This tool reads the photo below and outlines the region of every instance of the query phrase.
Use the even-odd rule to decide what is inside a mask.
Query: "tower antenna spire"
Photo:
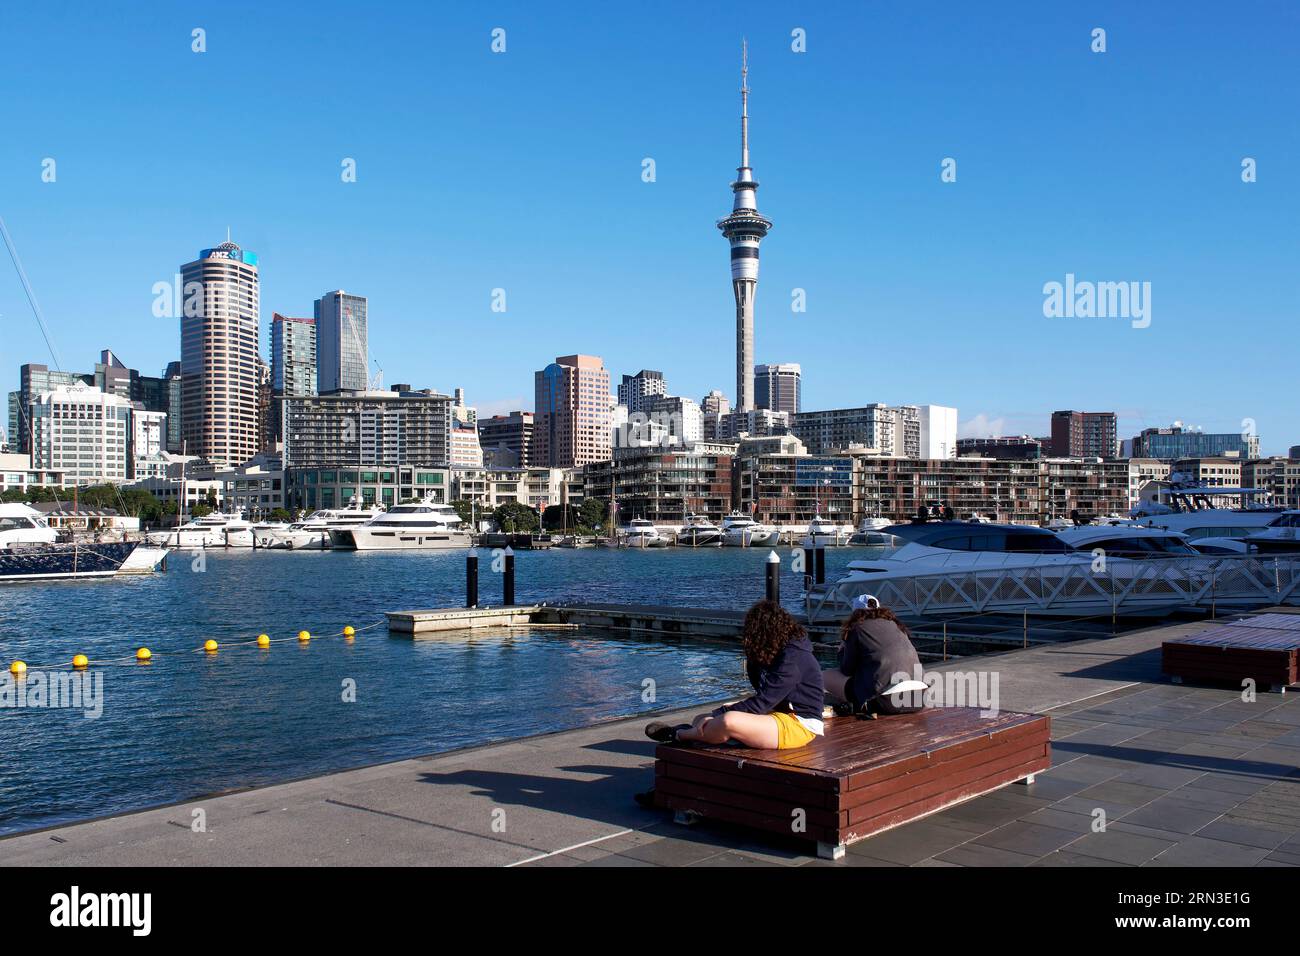
[[[747,39],[742,37],[742,85],[740,91],[742,95],[741,140],[741,168],[749,168],[748,123],[747,102],[749,90],[747,83]]]

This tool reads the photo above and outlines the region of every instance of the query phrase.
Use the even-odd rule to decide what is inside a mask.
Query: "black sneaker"
[[[661,743],[668,743],[676,741],[677,727],[662,722],[656,721],[647,725],[644,729],[646,735],[651,739]]]

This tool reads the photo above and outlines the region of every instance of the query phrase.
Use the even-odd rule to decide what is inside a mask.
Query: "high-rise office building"
[[[748,412],[755,409],[754,378],[754,302],[759,271],[759,245],[772,226],[772,222],[757,211],[756,193],[759,183],[754,179],[749,158],[748,124],[747,47],[742,60],[741,160],[736,181],[731,184],[734,193],[733,210],[730,215],[717,222],[717,226],[729,243],[733,292],[735,300],[736,328],[736,412]]]
[[[517,467],[526,468],[533,465],[533,450],[534,414],[526,411],[514,411],[504,415],[499,415],[479,420],[478,424],[480,443],[487,463],[499,467]]]
[[[341,391],[364,391],[369,386],[368,365],[367,298],[337,290],[325,294],[315,302],[317,389],[320,395]]]
[[[634,375],[623,375],[618,388],[618,403],[626,407],[630,414],[648,412],[650,404],[655,398],[666,395],[666,383],[662,372],[653,370],[643,369]]]
[[[274,312],[271,325],[271,397],[270,420],[271,443],[283,441],[283,398],[310,396],[317,394],[317,345],[315,319],[290,317]]]
[[[181,435],[185,451],[216,463],[241,464],[258,453],[257,379],[259,324],[259,275],[256,255],[227,240],[215,248],[202,250],[196,260],[180,267],[184,289],[202,289],[195,309],[188,300],[181,321],[182,422]]]
[[[599,357],[583,355],[558,356],[554,363],[535,373],[535,422],[533,441],[535,465],[565,468],[608,459],[611,452],[611,429],[610,376]]]
[[[39,394],[30,406],[31,420],[32,468],[63,471],[68,483],[93,484],[104,482],[120,483],[127,480],[132,408],[127,398],[79,383],[59,387]]]
[[[30,363],[20,366],[20,389],[10,394],[10,447],[19,453],[30,454],[32,450],[31,441],[31,405],[42,393],[52,391],[66,386],[83,385],[94,387],[95,379],[93,373],[80,373],[51,370],[44,364]]]
[[[359,466],[447,466],[451,459],[451,435],[455,419],[452,413],[453,397],[426,389],[415,391],[403,385],[392,390],[333,394],[284,399],[285,430],[283,463],[285,468],[355,468]]]
[[[917,416],[919,423],[918,452],[916,457],[929,460],[955,458],[957,453],[957,409],[951,407],[932,405],[917,406]]]
[[[801,366],[795,363],[757,365],[754,372],[755,400],[757,408],[775,411],[784,411],[793,415],[801,411]]]

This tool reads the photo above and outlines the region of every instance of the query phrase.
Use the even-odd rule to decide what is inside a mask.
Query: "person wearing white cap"
[[[851,705],[853,710],[887,714],[909,713],[921,709],[913,695],[900,696],[891,692],[898,686],[899,676],[910,677],[920,672],[920,661],[905,625],[873,595],[861,594],[852,599],[850,616],[842,625],[837,667],[824,670],[823,679],[828,695],[835,700]]]

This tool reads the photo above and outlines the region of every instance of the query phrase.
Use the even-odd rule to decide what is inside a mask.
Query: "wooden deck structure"
[[[846,845],[1022,779],[1032,782],[1034,774],[1050,767],[1050,722],[1047,716],[1005,712],[983,718],[977,708],[933,708],[919,713],[868,720],[843,717],[826,720],[826,735],[803,748],[781,751],[702,745],[660,745],[656,751],[655,803],[674,812],[680,822],[710,818],[817,842],[818,855],[837,860]]]
[[[1164,642],[1162,646],[1162,671],[1176,680],[1240,683],[1248,678],[1260,687],[1272,687],[1284,692],[1286,687],[1297,683],[1297,659],[1300,652],[1300,615],[1281,613],[1266,613],[1210,629],[1191,636]]]

